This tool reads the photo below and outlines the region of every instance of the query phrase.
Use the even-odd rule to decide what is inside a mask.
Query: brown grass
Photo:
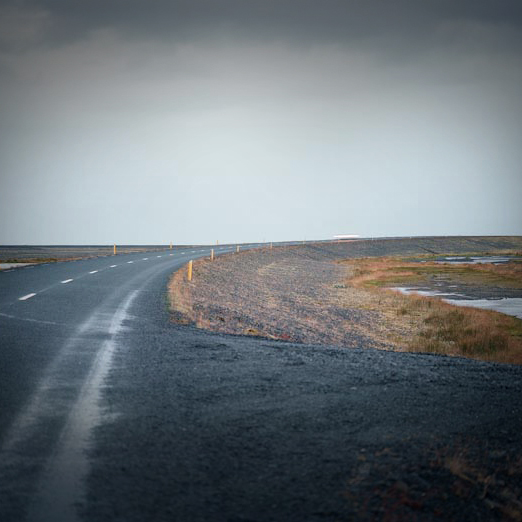
[[[400,258],[367,258],[356,260],[348,260],[341,262],[354,266],[354,272],[350,282],[358,286],[370,285],[377,286],[383,286],[393,284],[426,282],[434,278],[442,278],[448,281],[475,284],[492,284],[509,288],[522,288],[522,262],[516,261],[499,265],[487,263],[483,264],[448,264],[431,262],[427,261],[423,263],[407,261]]]
[[[440,520],[458,520],[466,506],[482,520],[489,515],[489,519],[516,522],[522,521],[521,483],[522,475],[522,458],[512,449],[495,449],[483,441],[471,439],[447,446],[427,445],[417,450],[422,457],[416,457],[407,451],[386,447],[377,449],[369,459],[367,451],[359,454],[344,495],[350,502],[357,520],[414,520],[433,519],[429,515],[434,512]]]
[[[410,351],[436,353],[469,357],[489,361],[522,364],[522,320],[497,312],[464,307],[458,307],[444,302],[439,299],[414,295],[403,295],[382,286],[386,284],[399,284],[414,283],[425,280],[431,275],[450,274],[454,281],[459,279],[459,272],[453,270],[454,266],[425,263],[419,271],[418,263],[410,263],[391,258],[350,260],[351,267],[348,283],[373,295],[374,299],[369,301],[370,306],[382,311],[384,299],[386,311],[383,315],[390,331],[399,331],[398,325],[403,326],[403,334],[395,337],[395,342]],[[519,266],[468,265],[456,267],[462,272],[475,278],[485,275],[487,280],[504,281],[508,286],[520,285]]]
[[[499,466],[495,468],[476,461],[476,459],[468,457],[465,450],[447,453],[440,461],[440,465],[449,471],[455,477],[460,479],[460,483],[456,481],[453,485],[454,492],[458,494],[467,489],[466,483],[482,492],[480,497],[489,508],[498,511],[504,520],[522,521],[522,503],[519,498],[520,492],[520,486],[516,479],[522,475],[522,459],[519,458],[513,461],[501,462]],[[500,479],[499,475],[505,476],[509,481]]]

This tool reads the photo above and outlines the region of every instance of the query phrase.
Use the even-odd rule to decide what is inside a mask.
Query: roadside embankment
[[[477,350],[459,348],[450,334],[442,328],[446,320],[436,305],[424,303],[439,300],[427,298],[422,306],[415,306],[410,310],[404,303],[419,303],[421,298],[401,295],[384,290],[375,284],[360,284],[360,270],[364,259],[385,256],[412,256],[448,254],[513,252],[522,250],[522,238],[456,237],[450,238],[422,238],[354,241],[337,243],[320,243],[251,251],[221,256],[214,261],[201,260],[194,263],[193,281],[187,282],[185,269],[175,273],[170,283],[169,290],[173,320],[222,333],[252,335],[301,343],[334,345],[407,351],[428,351],[506,362],[522,362],[522,350],[517,351],[521,342],[517,319],[504,324],[504,315],[486,311],[459,312],[452,315],[456,322],[449,330],[471,329],[468,319],[480,322],[482,331],[489,332],[492,323],[499,323],[503,339],[508,339],[508,354],[494,332],[492,344]],[[443,331],[444,343],[431,342]],[[502,321],[487,322],[484,318],[499,317]],[[456,307],[440,303],[446,309],[453,311]],[[424,338],[429,341],[421,345],[418,340]],[[462,323],[460,313],[467,317]]]

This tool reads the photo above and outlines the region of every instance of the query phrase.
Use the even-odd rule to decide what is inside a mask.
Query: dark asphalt
[[[169,323],[166,287],[171,273],[189,259],[208,255],[208,251],[180,254],[181,250],[113,256],[26,268],[0,274],[0,521],[145,521],[330,521],[358,519],[347,492],[361,453],[384,447],[408,447],[412,459],[422,459],[422,448],[429,444],[449,444],[458,439],[478,437],[511,448],[522,449],[522,368],[446,357],[299,345],[248,338],[216,335]],[[487,511],[467,511],[464,502],[459,520],[488,520]],[[423,513],[422,520],[440,520],[432,513]],[[18,299],[33,292],[37,295],[22,302]]]

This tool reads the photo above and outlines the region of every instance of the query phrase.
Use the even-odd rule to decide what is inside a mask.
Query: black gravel
[[[261,522],[270,521],[423,520],[519,520],[521,484],[522,367],[492,364],[458,358],[332,347],[301,345],[208,333],[168,323],[167,311],[157,305],[163,298],[164,286],[161,282],[136,302],[132,324],[109,380],[104,403],[112,419],[95,432],[87,499],[81,509],[85,520],[153,520]],[[367,245],[358,252],[366,256],[372,248]]]
[[[522,369],[445,357],[295,345],[196,333],[175,326],[141,323],[139,340],[120,358],[110,380],[106,396],[107,410],[119,417],[97,430],[85,515],[87,520],[155,520],[280,521],[373,519],[384,514],[400,519],[445,520],[502,520],[502,511],[487,504],[480,481],[463,491],[455,491],[455,483],[464,481],[445,467],[444,456],[469,452],[471,464],[493,476],[506,475],[507,486],[491,485],[491,497],[506,487],[518,495],[522,469],[509,476],[509,465],[516,465],[520,452]],[[506,462],[490,467],[489,453],[505,451]],[[146,342],[154,334],[154,344]]]

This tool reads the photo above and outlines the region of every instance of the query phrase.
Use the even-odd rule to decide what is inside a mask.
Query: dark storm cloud
[[[20,11],[31,11],[47,17],[43,39],[49,43],[60,44],[83,38],[93,31],[113,27],[130,38],[162,39],[182,41],[220,38],[285,41],[301,45],[317,42],[340,43],[376,38],[421,45],[442,24],[453,22],[461,23],[492,24],[507,27],[520,27],[522,23],[522,3],[518,0],[398,0],[265,0],[94,0],[79,2],[67,0],[47,0],[49,1],[1,2],[1,6],[19,14],[12,23],[29,23],[20,15]]]

